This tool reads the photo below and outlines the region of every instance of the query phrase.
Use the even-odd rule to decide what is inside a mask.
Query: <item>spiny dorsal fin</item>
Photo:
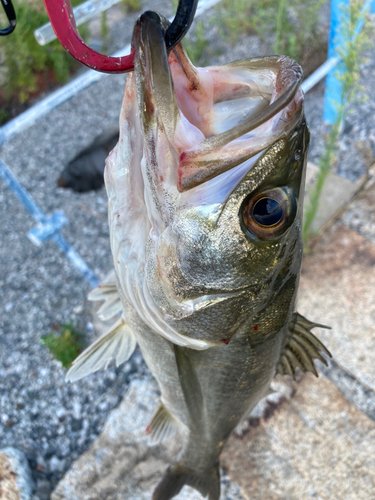
[[[134,351],[136,346],[136,339],[129,326],[125,324],[124,319],[120,318],[117,322],[113,324],[107,332],[106,332],[73,361],[73,363],[66,376],[66,380],[72,382],[80,379],[89,374],[97,371],[102,368],[106,369],[111,360],[115,358],[117,366],[128,360]]]
[[[160,401],[149,424],[146,429],[146,434],[150,435],[150,444],[156,444],[171,436],[175,433],[178,426],[178,422],[169,411],[165,408],[164,404]]]
[[[318,374],[313,362],[314,358],[318,359],[327,365],[326,361],[319,352],[320,351],[326,354],[327,356],[332,357],[330,353],[320,340],[311,333],[311,329],[315,327],[330,329],[330,327],[316,323],[311,322],[297,312],[293,316],[289,324],[289,328],[285,346],[282,351],[279,362],[276,369],[276,374],[289,375],[295,378],[295,370],[298,366],[302,372],[310,372],[317,376]]]
[[[101,284],[95,289],[90,292],[87,297],[89,301],[105,301],[100,307],[97,312],[98,317],[102,320],[106,321],[114,317],[121,312],[122,308],[121,300],[118,292],[116,284],[113,282],[110,282]]]

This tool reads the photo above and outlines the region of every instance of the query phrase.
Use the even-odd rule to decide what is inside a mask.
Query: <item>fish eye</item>
[[[276,225],[281,219],[283,214],[283,209],[279,202],[269,197],[262,197],[257,201],[253,207],[252,212],[252,216],[255,221],[261,226],[268,227]]]
[[[296,212],[296,201],[293,190],[290,187],[286,186],[252,194],[245,198],[240,210],[241,224],[245,234],[252,235],[262,239],[271,239],[284,233],[290,226],[294,220]]]

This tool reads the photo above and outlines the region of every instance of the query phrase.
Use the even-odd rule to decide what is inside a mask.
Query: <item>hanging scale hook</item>
[[[100,72],[111,73],[122,73],[134,70],[134,51],[128,55],[120,57],[113,57],[100,54],[87,46],[79,34],[76,25],[70,0],[44,0],[45,6],[53,28],[57,37],[66,50],[76,59],[90,68]],[[179,0],[179,3],[176,15],[166,32],[165,37],[167,49],[170,50],[181,41],[187,32],[193,20],[197,6],[198,0]],[[3,2],[8,0],[0,0]]]

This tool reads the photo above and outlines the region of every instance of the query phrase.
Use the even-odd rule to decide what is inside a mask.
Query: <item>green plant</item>
[[[9,114],[6,110],[2,109],[0,109],[0,126],[4,123],[9,119]]]
[[[273,48],[275,53],[280,54],[285,54],[295,59],[300,61],[306,52],[308,57],[312,51],[308,49],[317,50],[323,41],[319,38],[319,12],[325,0],[316,0],[312,2],[307,2],[304,0],[290,0],[287,4],[286,0],[279,0],[277,5],[276,26],[275,42]]]
[[[324,149],[319,161],[319,168],[314,187],[308,191],[309,201],[305,208],[303,228],[303,241],[306,244],[311,236],[311,226],[315,218],[320,205],[320,198],[327,178],[330,172],[332,164],[335,158],[338,137],[343,116],[343,110],[341,109],[339,114],[339,118],[331,128],[326,137]]]
[[[108,50],[109,46],[109,30],[107,20],[107,12],[103,11],[101,15],[101,33],[102,47],[102,51],[105,52]]]
[[[216,16],[214,22],[220,29],[220,33],[223,39],[234,43],[240,34],[256,34],[263,39],[265,34],[271,32],[274,28],[274,24],[276,0],[225,0],[216,7]]]
[[[263,41],[274,38],[273,49],[275,53],[288,55],[299,60],[313,43],[315,50],[317,45],[322,43],[318,35],[319,11],[325,0],[317,0],[309,3],[304,0],[259,0],[225,0],[217,8],[216,22],[220,27],[220,31],[222,38],[234,43],[240,34],[257,34]]]
[[[75,61],[65,50],[57,40],[46,46],[39,46],[33,34],[34,30],[49,21],[43,5],[39,6],[28,3],[24,0],[13,0],[17,14],[17,27],[12,35],[1,40],[5,68],[5,77],[6,81],[2,93],[4,99],[15,99],[22,103],[26,101],[42,85],[46,86],[45,81],[52,81],[63,82],[67,80],[70,72],[75,65]],[[77,4],[80,0],[74,0],[73,5]]]
[[[283,37],[283,24],[286,12],[286,0],[279,0],[278,5],[276,23],[275,45],[275,51],[277,54],[281,53],[281,48]]]
[[[122,5],[123,5],[126,12],[135,12],[141,9],[141,0],[122,0]]]
[[[77,331],[73,325],[69,323],[70,324],[63,324],[59,327],[60,331],[60,335],[52,333],[41,338],[41,343],[48,348],[56,359],[62,363],[63,367],[69,367],[74,360],[79,355],[82,350],[83,346],[82,340],[84,336],[83,334]]]
[[[320,203],[320,199],[324,186],[336,156],[337,142],[346,112],[348,104],[354,100],[359,89],[359,79],[360,75],[359,70],[360,65],[363,61],[363,54],[369,43],[367,33],[368,26],[366,18],[366,12],[363,0],[351,0],[349,4],[343,8],[343,21],[341,29],[342,43],[338,50],[338,54],[342,62],[342,71],[338,73],[338,77],[342,84],[342,92],[339,100],[335,103],[337,111],[337,117],[335,122],[330,129],[326,137],[324,150],[319,161],[319,168],[316,181],[314,188],[309,191],[309,202],[305,209],[303,232],[303,239],[306,244],[312,235],[311,226],[316,216]],[[363,23],[365,28],[359,29]]]
[[[204,56],[204,52],[206,48],[209,44],[209,40],[205,36],[205,30],[203,21],[199,21],[195,30],[194,37],[186,39],[183,44],[187,52],[189,57],[194,64],[199,64],[203,65],[207,62]]]

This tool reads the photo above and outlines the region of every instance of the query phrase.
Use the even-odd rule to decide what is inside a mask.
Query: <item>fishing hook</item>
[[[43,0],[52,26],[57,37],[63,46],[70,54],[74,58],[90,68],[100,72],[117,74],[132,71],[134,68],[134,49],[129,55],[118,57],[107,56],[99,53],[87,46],[79,34],[75,21],[70,0]],[[179,0],[177,11],[174,19],[166,32],[165,37],[167,49],[170,50],[181,41],[187,32],[193,20],[197,6],[198,0]],[[1,0],[2,2],[11,0]]]
[[[11,0],[0,0],[6,15],[8,19],[9,23],[8,27],[4,29],[0,29],[0,36],[6,36],[12,33],[14,30],[16,26],[16,16],[14,8],[12,4]]]

